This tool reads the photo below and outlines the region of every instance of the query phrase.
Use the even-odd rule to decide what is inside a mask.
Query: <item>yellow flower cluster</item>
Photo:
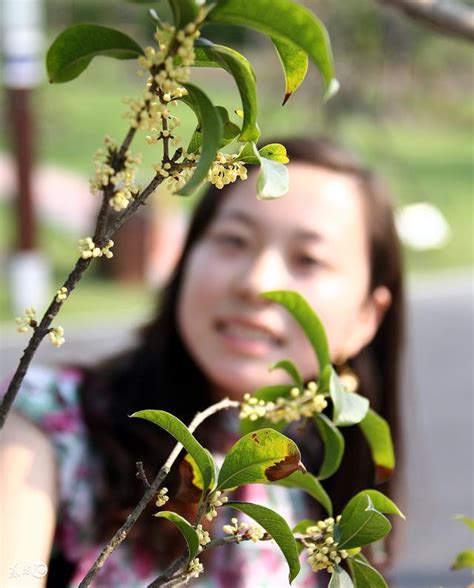
[[[157,507],[161,507],[164,506],[169,499],[169,498],[168,494],[167,496],[168,490],[165,486],[158,491],[157,498],[155,503]]]
[[[223,526],[223,531],[225,534],[245,537],[251,540],[255,543],[264,537],[265,533],[264,529],[258,526],[250,528],[248,524],[243,522],[239,523],[237,518],[235,517],[231,519],[231,525],[228,524]]]
[[[203,529],[203,526],[200,524],[198,524],[195,529],[199,542],[199,551],[202,551],[202,546],[204,546],[208,544],[211,540],[209,532]]]
[[[290,397],[279,397],[275,402],[260,400],[254,397],[249,394],[245,394],[241,405],[240,418],[243,419],[247,418],[253,421],[265,417],[274,423],[282,421],[291,422],[297,421],[304,417],[311,417],[315,414],[322,412],[327,406],[327,402],[323,396],[317,393],[317,386],[315,382],[309,382],[307,388],[302,392],[296,386],[291,390]]]
[[[25,317],[18,317],[15,319],[17,324],[17,332],[24,333],[28,331],[28,327],[32,325],[33,329],[36,325],[36,309],[32,307],[25,308]]]
[[[61,287],[63,288],[58,289],[56,293],[56,302],[60,303],[67,299],[68,293],[68,289],[65,287]]]
[[[199,559],[199,558],[196,557],[190,561],[187,571],[187,575],[188,577],[186,580],[186,584],[188,579],[193,578],[198,578],[200,574],[204,571],[204,568]]]
[[[247,180],[247,170],[244,164],[236,159],[238,155],[232,154],[225,154],[218,152],[215,160],[208,173],[208,181],[213,184],[219,189],[221,189],[226,185],[235,182],[239,178],[243,180]]]
[[[338,543],[334,541],[333,535],[334,529],[334,523],[340,521],[340,516],[334,521],[332,517],[320,521],[314,526],[308,527],[305,532],[308,537],[303,538],[303,543],[307,550],[308,562],[314,572],[326,569],[330,573],[334,572],[334,567],[340,563],[342,559],[347,558],[348,554],[346,550],[338,550]]]
[[[62,346],[63,345],[65,341],[64,334],[64,329],[60,326],[52,328],[49,332],[49,336],[50,340],[54,347],[58,348]]]
[[[111,239],[108,241],[106,246],[101,248],[97,247],[91,237],[87,237],[78,241],[78,250],[84,260],[93,257],[93,258],[105,256],[109,259],[113,257],[113,252],[109,250],[113,247],[114,243]]]
[[[206,515],[207,520],[210,521],[217,516],[217,508],[223,506],[228,500],[228,496],[223,496],[223,492],[216,490],[210,497],[208,508]]]

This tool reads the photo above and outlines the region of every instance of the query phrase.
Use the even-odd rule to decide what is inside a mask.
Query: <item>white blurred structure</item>
[[[441,248],[446,245],[450,238],[451,232],[449,225],[441,211],[432,204],[425,202],[409,204],[398,211],[396,217],[396,225],[397,231],[402,242],[409,247],[416,250],[424,250]]]

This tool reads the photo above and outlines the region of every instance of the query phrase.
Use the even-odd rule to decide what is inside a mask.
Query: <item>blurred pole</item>
[[[8,278],[11,302],[14,310],[21,313],[26,306],[40,308],[44,305],[49,288],[50,269],[48,261],[37,248],[37,228],[34,207],[33,194],[34,126],[34,112],[32,107],[34,88],[44,80],[43,30],[43,0],[1,0],[1,13],[4,65],[4,82],[6,90],[7,108],[7,124],[15,169],[17,194],[15,200],[16,226],[17,227],[15,249],[10,259]]]

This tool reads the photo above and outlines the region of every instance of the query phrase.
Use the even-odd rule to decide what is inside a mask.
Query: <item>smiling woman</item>
[[[289,153],[290,193],[278,201],[257,201],[253,178],[222,191],[212,187],[196,207],[182,255],[171,281],[162,294],[155,318],[142,330],[139,346],[93,369],[32,373],[25,383],[31,390],[18,396],[17,410],[38,424],[55,449],[59,488],[54,547],[48,583],[59,585],[79,582],[105,542],[125,519],[143,493],[142,481],[135,477],[135,462],[142,461],[147,472],[155,472],[171,450],[171,439],[152,424],[126,416],[147,407],[167,410],[185,422],[217,399],[228,395],[239,399],[261,386],[284,381],[282,374],[268,371],[271,364],[282,359],[294,360],[307,382],[319,373],[313,353],[302,332],[283,307],[260,296],[263,291],[279,289],[298,290],[317,311],[327,331],[332,362],[348,361],[360,382],[360,393],[369,397],[374,408],[396,429],[397,374],[402,306],[400,259],[390,203],[375,177],[343,149],[325,141],[285,141]],[[155,509],[152,504],[124,543],[114,552],[98,576],[103,585],[145,585],[183,549],[179,539],[163,520],[150,516]],[[287,586],[286,566],[269,542],[260,542],[247,552],[245,545],[220,547],[211,562],[202,556],[208,575],[199,586],[265,587]],[[346,452],[341,469],[327,483],[337,513],[356,491],[374,485],[370,455],[361,434],[351,428],[346,434]],[[274,508],[291,524],[315,508],[285,488],[249,486],[239,495]],[[236,439],[238,416],[218,415],[200,428],[201,441],[214,452],[225,452]],[[317,433],[309,428],[296,432],[306,467],[317,468],[322,460]],[[178,490],[177,471],[169,482],[172,507],[192,520],[196,509]],[[318,578],[307,565],[293,585],[316,586]]]

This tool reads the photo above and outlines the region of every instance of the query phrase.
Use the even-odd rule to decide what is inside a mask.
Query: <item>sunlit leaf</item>
[[[260,162],[261,168],[257,178],[257,197],[260,199],[273,199],[278,198],[286,194],[289,188],[289,175],[287,167],[283,164],[276,161],[273,161],[264,157],[260,157]]]
[[[323,480],[333,475],[339,468],[344,452],[345,444],[344,437],[338,429],[326,415],[320,413],[315,416],[315,423],[324,445],[324,455],[323,462],[318,473],[318,479]]]
[[[452,564],[451,567],[452,570],[457,570],[465,568],[474,568],[474,550],[466,550],[459,553]]]
[[[197,16],[199,11],[199,7],[195,0],[169,0],[172,9],[174,21],[177,30],[182,29],[186,26],[185,25],[195,20]]]
[[[298,555],[297,545],[292,532],[284,518],[269,508],[259,505],[243,502],[233,501],[227,503],[227,505],[246,514],[253,519],[270,534],[280,549],[287,560],[290,572],[289,575],[290,584],[298,574],[300,570],[300,565]]]
[[[170,511],[160,511],[153,516],[167,519],[175,525],[181,532],[186,542],[188,549],[188,564],[197,555],[199,548],[199,539],[195,530],[189,523],[189,522],[177,513]]]
[[[328,516],[332,516],[333,512],[332,501],[316,477],[308,472],[303,474],[301,471],[296,471],[289,476],[274,483],[276,484],[290,488],[299,488],[303,490],[323,506],[327,512]]]
[[[328,588],[353,588],[353,583],[351,578],[349,575],[341,566],[337,565],[334,569],[334,571],[331,575],[330,582],[329,580]]]
[[[240,486],[244,484],[273,482],[289,475],[297,470],[305,471],[299,450],[294,442],[277,431],[269,428],[257,430],[246,435],[236,442],[227,454],[220,469],[217,488],[223,490]]]
[[[285,164],[289,162],[286,148],[282,145],[278,143],[273,143],[265,146],[259,150],[260,156],[281,163]]]
[[[319,364],[321,370],[330,363],[329,348],[325,331],[323,326],[320,320],[307,302],[299,293],[291,291],[273,291],[262,294],[263,297],[276,302],[285,307],[286,309],[300,325],[308,338],[316,354]]]
[[[354,584],[355,588],[388,588],[388,585],[382,575],[374,568],[370,564],[366,559],[359,555],[347,560]]]
[[[454,520],[458,520],[462,522],[469,528],[472,530],[474,530],[474,519],[463,515],[457,515]]]
[[[260,163],[260,156],[255,144],[252,142],[248,142],[243,146],[239,152],[238,157],[239,160],[246,164],[259,165]]]
[[[271,39],[277,51],[283,68],[285,79],[285,93],[283,101],[283,106],[288,100],[295,91],[296,91],[303,81],[306,75],[308,67],[308,56],[307,52],[291,42],[275,38]]]
[[[143,50],[137,42],[127,35],[117,30],[99,25],[79,24],[70,27],[59,34],[53,42],[47,53],[46,60],[48,78],[51,83],[60,83],[69,81],[79,76],[87,67],[93,58],[99,56],[106,56],[121,60],[134,59],[143,54]]]
[[[256,80],[255,73],[251,64],[243,55],[231,48],[216,44],[206,45],[199,45],[195,48],[196,60],[194,65],[200,67],[221,67],[233,76],[241,98],[243,110],[243,123],[239,141],[256,141],[260,135],[260,131],[257,124],[257,101]]]
[[[370,408],[363,420],[358,423],[369,445],[375,467],[377,484],[389,479],[393,472],[395,465],[395,459],[390,429],[388,423],[379,415]]]
[[[287,372],[290,377],[291,377],[293,381],[295,386],[302,389],[304,385],[303,379],[298,369],[294,363],[290,360],[286,359],[287,360],[281,360],[272,365],[270,369],[272,371],[276,369],[281,369]]]
[[[311,11],[291,0],[220,0],[210,12],[208,16],[208,21],[240,25],[249,27],[281,41],[293,43],[305,51],[320,70],[327,92],[331,89],[334,72],[329,37],[323,24]]]
[[[241,131],[240,127],[231,121],[230,120],[227,110],[221,106],[217,106],[216,109],[217,113],[221,120],[222,128],[223,132],[221,142],[219,146],[220,148],[234,141]],[[202,134],[200,125],[198,125],[193,134],[190,142],[186,150],[189,153],[196,153],[200,148],[202,144]]]
[[[150,421],[165,430],[179,442],[193,458],[200,470],[204,486],[206,490],[212,485],[214,478],[215,466],[212,458],[209,453],[195,438],[189,431],[185,424],[180,421],[177,417],[165,411],[149,409],[136,412],[129,416]]]
[[[341,380],[333,368],[330,378],[330,394],[333,404],[334,409],[333,414],[333,422],[339,426],[350,426],[361,422],[367,414],[369,409],[369,403],[368,399],[356,393],[347,391],[343,385]]]
[[[200,158],[197,166],[191,178],[187,183],[177,194],[185,196],[191,195],[207,177],[208,172],[215,158],[217,152],[222,141],[222,136],[223,132],[221,120],[217,110],[203,91],[191,84],[184,84],[189,93],[181,99],[193,109],[198,119],[202,135],[202,146]]]
[[[360,507],[360,499],[364,496],[369,496],[374,507],[380,512],[385,514],[396,515],[405,520],[405,516],[393,501],[382,493],[376,490],[368,489],[360,492],[353,497],[347,504],[344,509],[346,516],[350,518],[352,515],[352,509]]]

